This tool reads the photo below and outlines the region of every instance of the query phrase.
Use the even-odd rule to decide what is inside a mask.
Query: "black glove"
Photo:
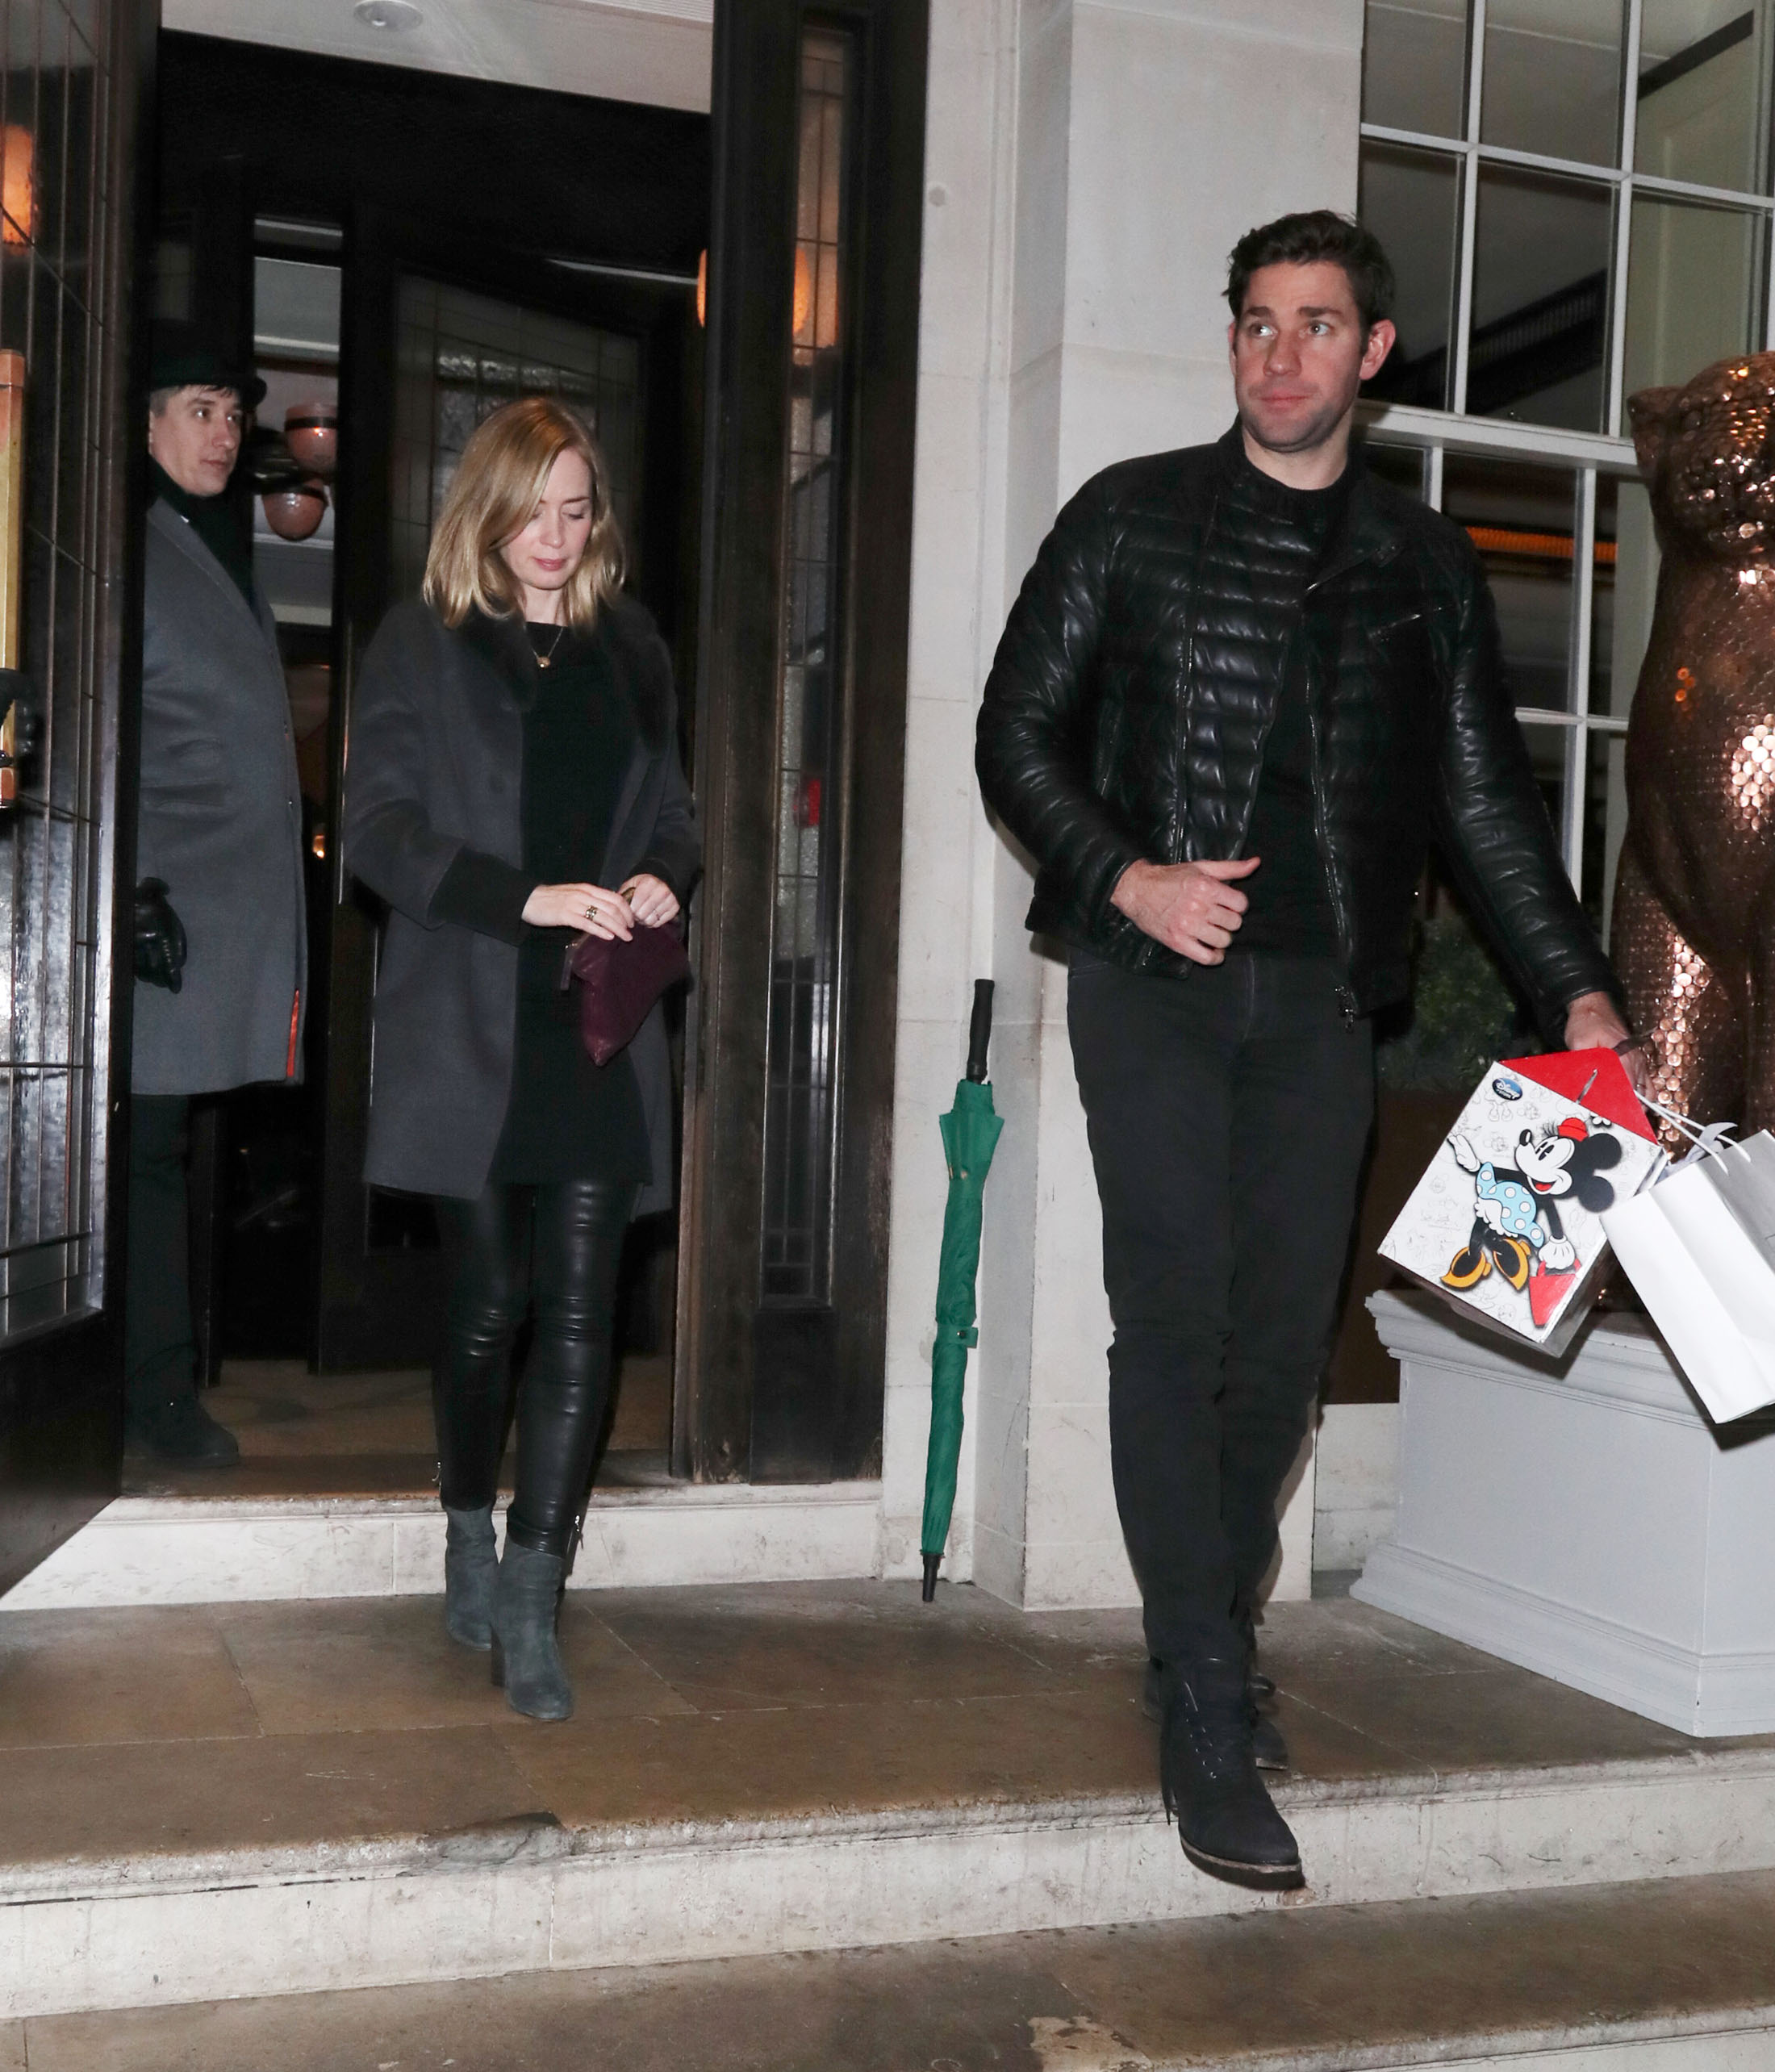
[[[168,888],[165,881],[152,877],[142,879],[136,888],[134,913],[135,971],[137,980],[178,993],[182,986],[182,971],[186,960],[187,942],[185,930],[166,897]]]

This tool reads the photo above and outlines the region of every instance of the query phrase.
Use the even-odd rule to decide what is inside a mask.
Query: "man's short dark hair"
[[[1326,209],[1288,215],[1247,232],[1230,253],[1226,295],[1235,320],[1241,316],[1251,275],[1270,265],[1333,263],[1343,269],[1360,316],[1365,336],[1376,322],[1391,315],[1395,291],[1393,269],[1378,238],[1356,219]]]
[[[240,400],[240,390],[231,384],[201,382],[181,382],[151,389],[149,395],[150,414],[157,419],[164,416],[170,403],[177,395],[189,390],[210,394],[232,395],[238,406]]]

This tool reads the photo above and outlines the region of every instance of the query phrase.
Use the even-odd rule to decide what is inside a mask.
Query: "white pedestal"
[[[1359,1599],[1694,1736],[1775,1732],[1775,1418],[1748,1419],[1717,1431],[1703,1415],[1655,1334],[1643,1322],[1622,1318],[1591,1326],[1562,1360],[1551,1361],[1464,1323],[1430,1295],[1380,1293],[1368,1301],[1383,1341],[1401,1364],[1399,1503],[1395,1533],[1373,1551],[1353,1594]]]

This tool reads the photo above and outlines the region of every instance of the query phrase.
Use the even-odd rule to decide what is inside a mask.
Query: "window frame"
[[[1426,454],[1424,496],[1431,508],[1442,510],[1447,453],[1568,465],[1577,470],[1571,629],[1564,709],[1518,704],[1518,720],[1566,730],[1558,834],[1563,859],[1575,888],[1583,884],[1587,772],[1592,740],[1625,735],[1627,714],[1590,711],[1598,478],[1641,478],[1632,441],[1623,432],[1629,274],[1635,194],[1727,207],[1762,217],[1761,349],[1775,349],[1775,196],[1691,183],[1635,171],[1638,62],[1645,0],[1626,0],[1623,25],[1623,72],[1615,164],[1593,164],[1481,141],[1488,0],[1468,0],[1463,136],[1455,137],[1360,121],[1359,142],[1427,151],[1456,164],[1459,184],[1448,408],[1361,400],[1356,419],[1364,433],[1393,447],[1417,448]],[[1580,178],[1610,190],[1613,207],[1603,432],[1585,432],[1470,414],[1466,411],[1481,168],[1493,165]],[[1760,105],[1768,106],[1775,56],[1775,35],[1769,36]],[[1609,911],[1612,887],[1604,885],[1603,910]]]

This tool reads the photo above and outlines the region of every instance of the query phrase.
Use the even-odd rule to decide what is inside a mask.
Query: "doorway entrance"
[[[255,360],[269,386],[257,434],[262,491],[316,425],[337,420],[319,522],[298,538],[273,496],[255,499],[254,566],[278,619],[308,814],[311,996],[303,1088],[242,1093],[213,1105],[198,1140],[194,1267],[211,1407],[247,1446],[230,1482],[285,1494],[412,1491],[431,1477],[424,1371],[444,1293],[432,1205],[361,1184],[379,914],[344,871],[339,842],[356,663],[388,608],[416,590],[432,520],[467,432],[502,400],[537,390],[562,395],[592,420],[612,462],[636,592],[658,619],[678,665],[687,764],[708,825],[708,880],[691,911],[695,984],[679,1032],[685,1108],[683,1212],[636,1226],[629,1253],[609,1479],[827,1481],[870,1474],[879,1456],[898,868],[924,54],[924,9],[863,0],[811,13],[783,0],[737,0],[717,10],[710,118],[173,32],[161,38],[160,202],[152,293],[158,314],[193,320]],[[136,1486],[219,1493],[219,1478],[151,1469]]]
[[[256,578],[277,616],[303,782],[310,876],[311,1010],[303,1088],[244,1090],[207,1105],[194,1177],[201,1337],[214,1414],[237,1429],[248,1457],[231,1480],[317,1494],[423,1486],[432,1472],[425,1374],[445,1291],[432,1205],[361,1184],[381,913],[345,871],[340,845],[356,666],[389,608],[417,592],[432,526],[469,433],[498,405],[525,392],[561,395],[592,423],[611,462],[633,591],[652,609],[683,676],[694,675],[701,359],[695,281],[708,233],[708,123],[703,117],[403,73],[174,33],[161,38],[161,209],[155,245],[155,313],[200,324],[254,361],[268,386],[248,457]],[[637,1224],[625,1260],[622,1362],[610,1469],[620,1479],[664,1475],[669,1446],[675,1216]],[[464,161],[516,169],[440,220],[432,198],[461,192]],[[131,1487],[215,1489],[215,1480],[132,1466]],[[278,489],[311,454],[315,466],[294,495]]]

